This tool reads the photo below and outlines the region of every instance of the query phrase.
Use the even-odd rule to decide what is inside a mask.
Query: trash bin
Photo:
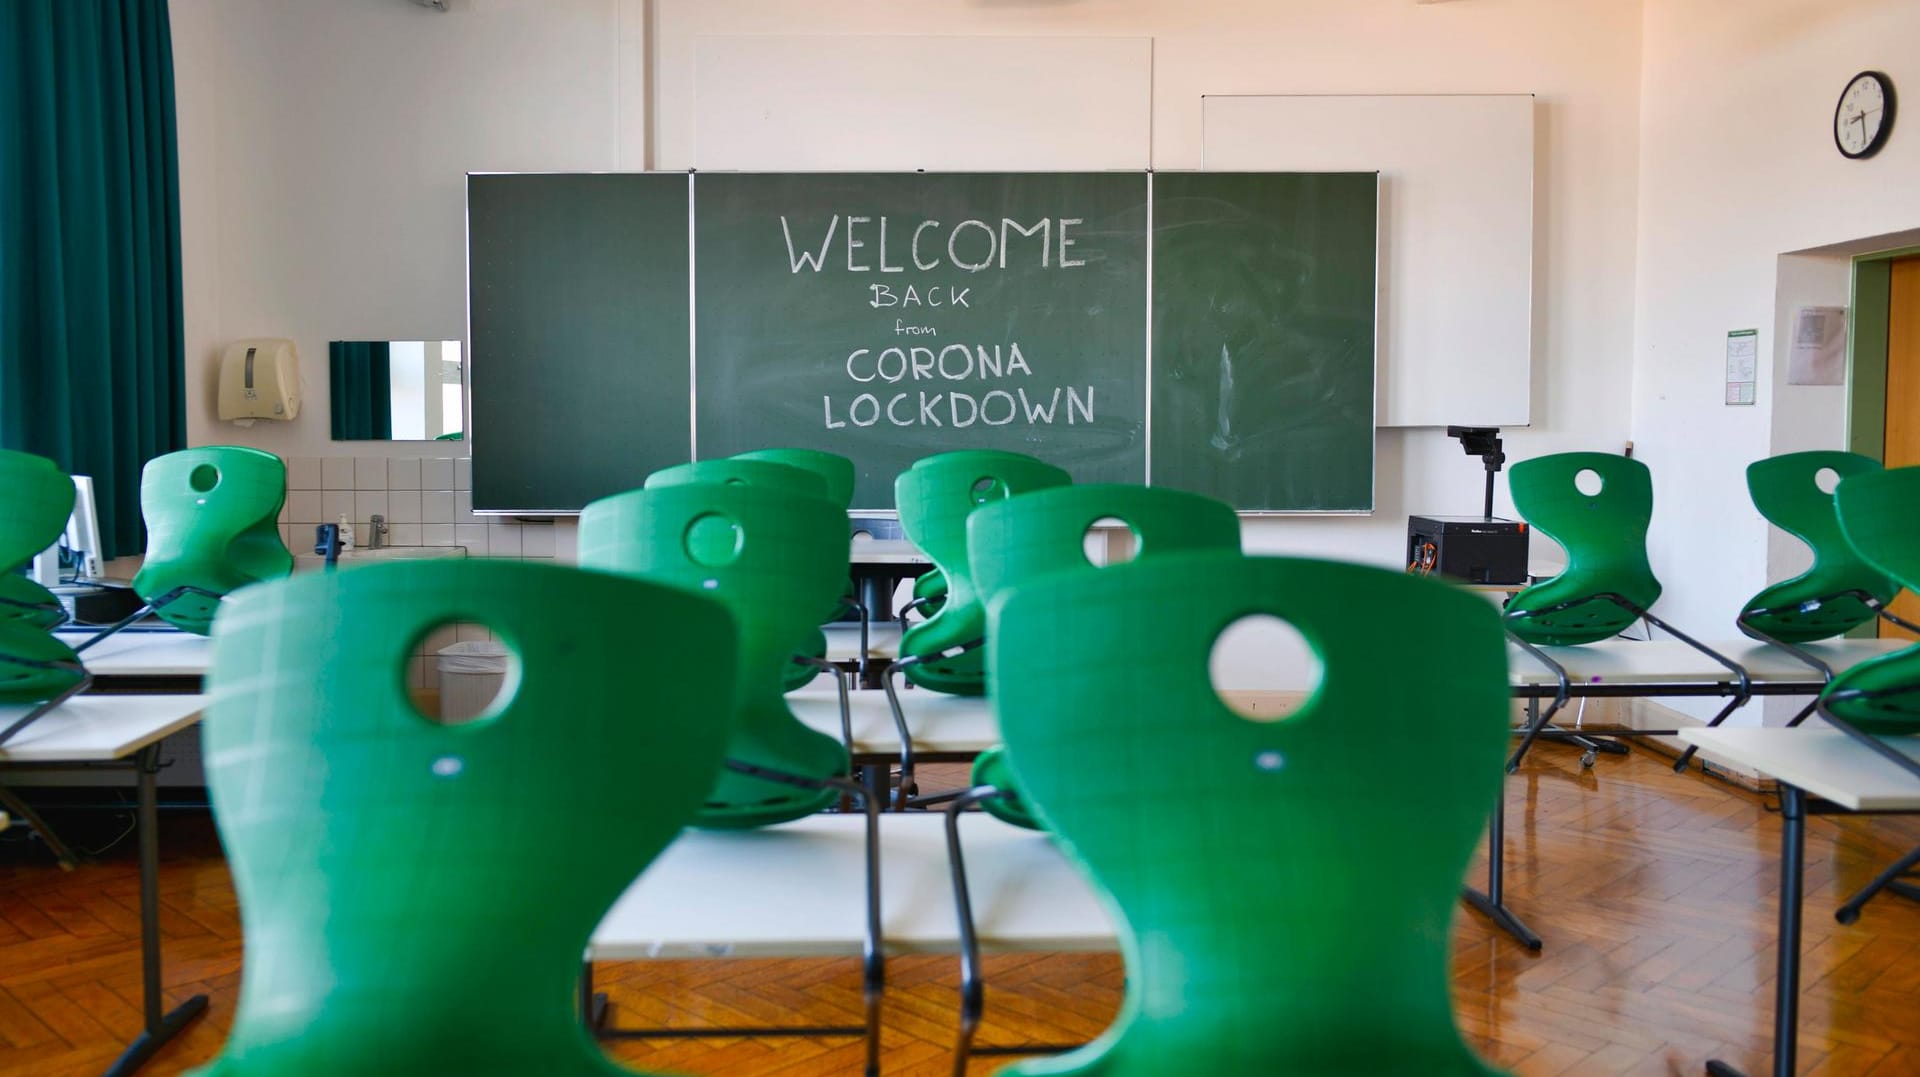
[[[440,716],[443,721],[463,721],[479,716],[489,708],[501,690],[508,670],[509,653],[504,644],[493,640],[459,641],[440,649],[437,656],[440,691]]]

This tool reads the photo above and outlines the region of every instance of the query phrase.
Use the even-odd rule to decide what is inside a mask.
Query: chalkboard
[[[598,498],[639,486],[650,471],[688,459],[689,420],[687,174],[549,174],[469,176],[469,439],[473,458],[472,505],[479,511],[571,512]]]
[[[1028,452],[1068,469],[1078,481],[1150,482],[1214,495],[1245,511],[1369,511],[1372,502],[1377,178],[1373,173],[768,173],[472,176],[469,183],[469,408],[476,512],[571,513],[670,464],[774,446],[816,447],[848,455],[860,468],[854,508],[888,510],[894,476],[927,453],[982,446]]]
[[[1151,482],[1208,494],[1247,510],[1366,511],[1372,506],[1376,267],[1377,176],[1373,173],[1159,173],[1154,186]]]
[[[779,444],[835,451],[857,461],[856,509],[891,509],[894,477],[924,455],[957,449],[996,448],[1029,453],[1064,467],[1080,482],[1141,482],[1145,474],[1147,178],[1144,174],[762,174],[701,174],[696,185],[695,444],[702,459]]]

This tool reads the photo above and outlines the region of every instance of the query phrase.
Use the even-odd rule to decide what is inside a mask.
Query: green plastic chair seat
[[[576,1008],[582,954],[607,908],[684,826],[720,764],[726,729],[704,718],[725,705],[733,678],[733,624],[718,604],[675,588],[541,564],[477,559],[398,562],[250,587],[234,596],[216,625],[204,734],[208,787],[240,901],[245,943],[242,987],[231,1033],[220,1055],[198,1077],[337,1077],[388,1074],[459,1074],[465,1077],[621,1077],[632,1072],[601,1053]],[[488,623],[519,659],[490,714],[447,726],[417,714],[405,691],[407,663],[429,631],[456,619]]]
[[[1841,482],[1832,498],[1846,540],[1867,564],[1911,591],[1920,585],[1920,466],[1877,471],[1863,468]],[[1920,643],[1862,663],[1836,674],[1821,696],[1821,709],[1871,735],[1886,736],[1920,733]]]
[[[1769,638],[1793,644],[1832,638],[1877,618],[1874,609],[1850,592],[1864,592],[1883,604],[1891,599],[1898,586],[1890,577],[1863,559],[1846,539],[1839,522],[1833,494],[1820,490],[1815,477],[1824,469],[1831,469],[1842,479],[1881,471],[1881,463],[1859,454],[1835,451],[1816,451],[1780,455],[1753,463],[1747,470],[1748,489],[1757,509],[1769,522],[1805,542],[1815,555],[1813,565],[1802,574],[1766,587],[1747,603],[1740,616],[1742,623]]]
[[[286,476],[284,462],[271,453],[245,447],[213,446],[173,452],[149,461],[142,474],[141,503],[148,536],[144,563],[132,582],[135,593],[145,602],[154,603],[184,587],[207,593],[188,593],[155,609],[155,614],[176,627],[201,635],[208,634],[222,597],[255,582],[283,577],[292,572],[293,558],[281,538],[277,520],[285,496]]]
[[[1354,564],[1209,553],[1177,555],[1016,585],[994,604],[988,642],[995,700],[1016,779],[1068,855],[1105,894],[1115,912],[1126,966],[1126,996],[1115,1024],[1088,1046],[1060,1057],[1017,1063],[1002,1074],[1122,1077],[1209,1075],[1485,1075],[1493,1072],[1464,1043],[1454,1025],[1446,955],[1461,882],[1500,790],[1508,717],[1505,646],[1498,614],[1482,597],[1437,581]],[[1247,614],[1270,614],[1292,623],[1321,659],[1324,679],[1300,711],[1277,723],[1242,720],[1221,702],[1208,677],[1209,654],[1222,629]],[[1419,634],[1380,634],[1378,610],[1427,628]]]
[[[52,460],[28,453],[0,450],[0,624],[16,624],[47,631],[66,619],[58,599],[41,584],[19,573],[37,554],[57,541],[67,525],[75,497],[74,483]]]
[[[767,450],[664,468],[651,474],[643,485],[648,488],[706,482],[727,485],[765,485],[834,500],[834,483],[841,471],[829,461],[844,460],[846,467],[846,497],[851,497],[852,462],[824,453],[815,454],[808,450]],[[786,692],[808,685],[821,671],[815,666],[790,662],[781,679]],[[813,639],[794,653],[825,660],[830,648],[824,630],[816,630]],[[836,600],[833,609],[822,615],[823,621],[837,616],[844,602]],[[814,456],[830,458],[823,462]]]
[[[846,747],[836,739],[808,728],[793,715],[784,696],[783,678],[793,658],[818,632],[820,614],[836,597],[848,571],[848,532],[844,512],[822,497],[768,485],[699,483],[661,486],[615,495],[588,505],[580,517],[579,564],[679,587],[717,599],[733,613],[737,624],[739,661],[731,711],[702,718],[729,731],[727,758],[811,780],[844,777],[851,767]],[[839,798],[838,790],[802,787],[720,769],[694,822],[697,826],[720,829],[755,828],[812,814]]]
[[[0,623],[0,703],[35,703],[53,699],[77,685],[85,675],[76,668],[64,669],[38,667],[21,663],[69,663],[77,667],[81,660],[67,643],[37,626],[20,622]]]
[[[896,479],[896,503],[903,532],[935,563],[947,585],[947,594],[936,614],[904,632],[898,654],[922,660],[902,667],[907,680],[921,687],[954,695],[984,695],[986,685],[984,655],[978,647],[950,657],[934,657],[947,650],[975,643],[986,634],[986,617],[978,599],[967,560],[966,518],[977,506],[1038,490],[1071,484],[1071,476],[1062,469],[1022,454],[985,450],[969,450],[924,457]]]
[[[1652,513],[1652,483],[1647,467],[1635,459],[1611,454],[1579,452],[1550,455],[1516,463],[1509,471],[1509,487],[1516,510],[1532,527],[1562,545],[1569,559],[1563,573],[1518,592],[1507,605],[1507,630],[1526,642],[1538,645],[1579,645],[1611,638],[1632,625],[1639,615],[1602,596],[1616,593],[1643,610],[1651,607],[1662,592],[1647,560],[1646,536]],[[1603,485],[1597,495],[1582,494],[1575,482],[1582,471],[1596,472]]]
[[[1088,559],[1085,544],[1088,530],[1101,520],[1118,520],[1130,527],[1136,543],[1133,561],[1206,551],[1238,552],[1242,543],[1239,520],[1231,506],[1217,500],[1178,490],[1121,484],[1089,484],[1049,488],[980,506],[967,517],[968,563],[983,606],[987,608],[1012,586],[1060,574],[1092,574],[1099,571]],[[1011,824],[1039,830],[1040,823],[1021,799],[1003,748],[990,749],[975,760],[972,775],[974,785],[991,785],[1015,795],[981,801],[982,809]]]

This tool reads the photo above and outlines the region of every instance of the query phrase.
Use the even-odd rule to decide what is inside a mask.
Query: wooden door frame
[[[1920,247],[1906,247],[1854,256],[1852,266],[1846,385],[1848,396],[1846,427],[1846,448],[1879,461],[1884,458],[1887,360],[1889,329],[1891,265],[1897,260],[1920,255]]]

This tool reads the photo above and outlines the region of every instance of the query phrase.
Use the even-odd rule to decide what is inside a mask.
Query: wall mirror
[[[330,343],[331,433],[333,440],[462,440],[464,428],[462,345],[460,341],[334,341]]]

